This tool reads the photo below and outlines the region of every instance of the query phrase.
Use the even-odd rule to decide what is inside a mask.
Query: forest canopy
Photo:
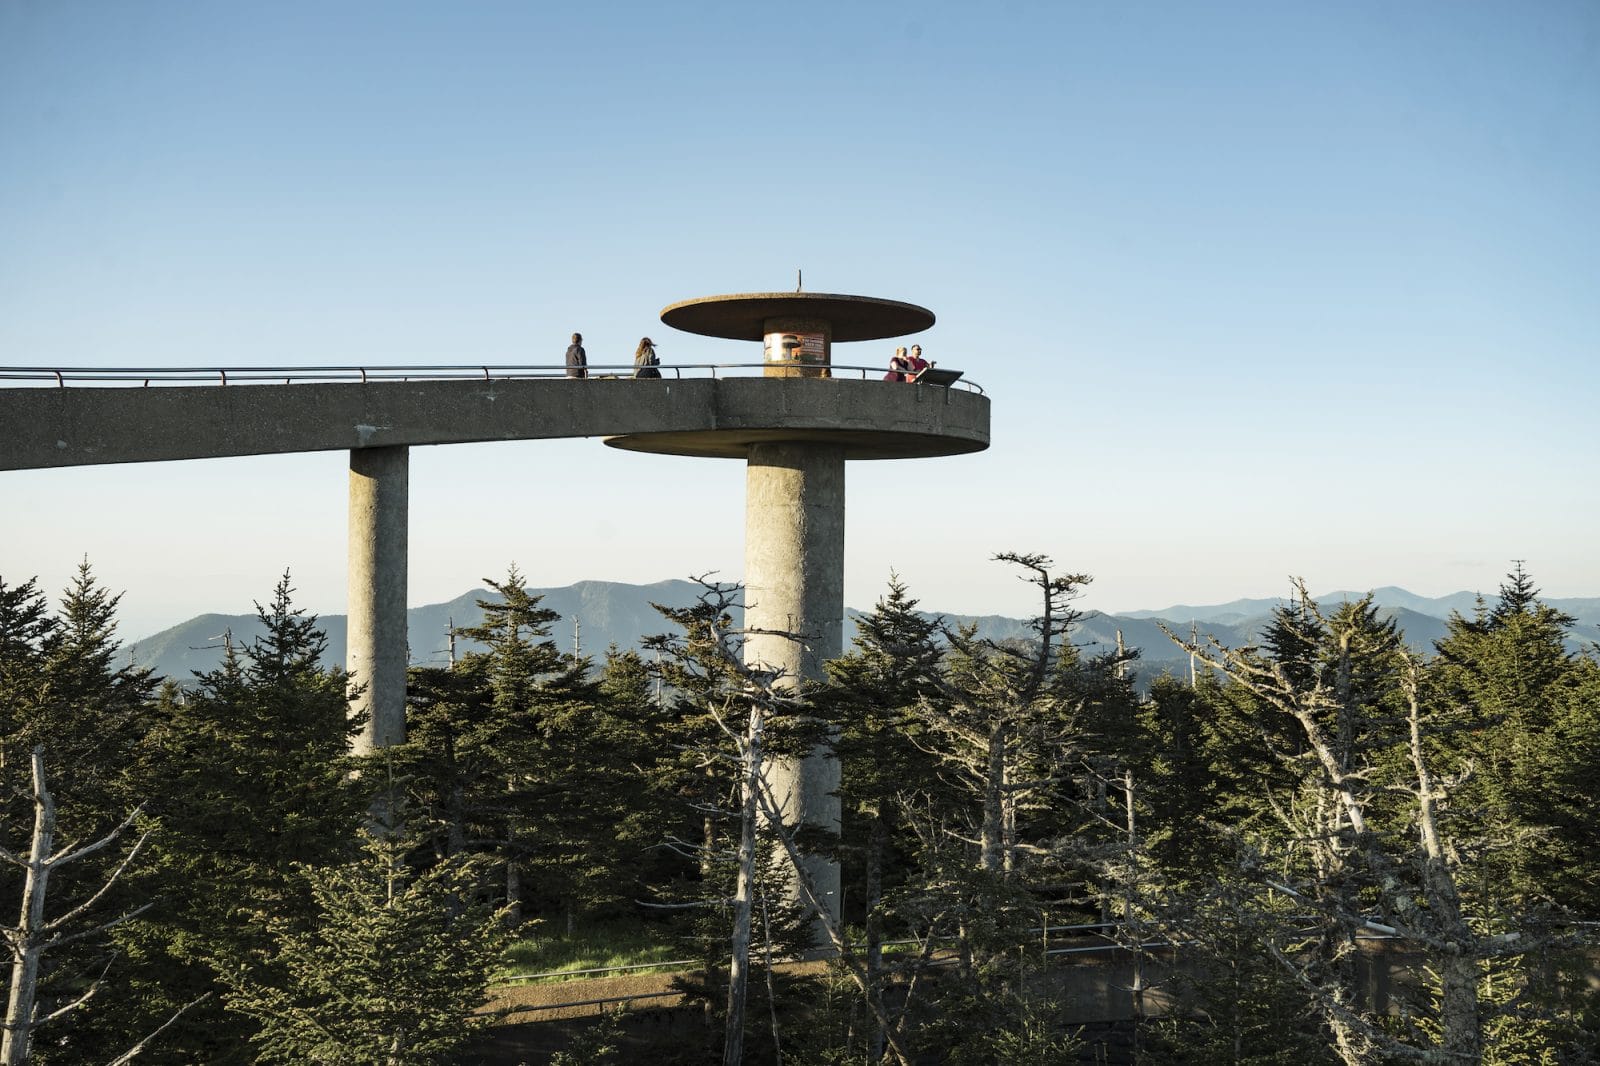
[[[1321,606],[1299,584],[1255,644],[1229,647],[1173,632],[1192,670],[1142,679],[1137,652],[1086,653],[1074,644],[1074,599],[1089,579],[1036,554],[996,557],[1033,587],[1039,609],[1026,636],[998,641],[925,612],[894,579],[823,680],[796,690],[743,663],[738,587],[706,582],[696,603],[660,606],[661,634],[596,658],[557,650],[549,635],[559,621],[511,567],[463,635],[474,651],[409,672],[406,743],[358,760],[349,677],[320,663],[326,640],[284,576],[258,611],[263,636],[225,649],[221,666],[186,678],[156,678],[118,654],[115,597],[83,566],[55,605],[33,581],[0,585],[0,912],[11,957],[2,1063],[210,1062],[442,1063],[471,1061],[486,995],[509,941],[612,923],[640,927],[697,961],[677,985],[704,1007],[705,1039],[659,1049],[661,1062],[1073,1062],[1100,1051],[1143,1063],[1584,1062],[1598,1044],[1592,931],[1600,917],[1600,829],[1592,815],[1600,770],[1600,665],[1570,644],[1574,619],[1549,606],[1521,565],[1423,655],[1370,598]],[[1059,1008],[1065,956],[1049,954],[1050,929],[1090,927],[1131,966],[1130,1018],[1107,1031],[1087,1030]],[[787,824],[768,783],[772,764],[821,747],[840,765],[838,833]],[[836,863],[843,880],[837,921],[794,865]],[[833,959],[826,975],[803,975],[782,963],[819,952]],[[1396,978],[1381,997],[1371,987],[1376,965]],[[616,1045],[594,1040],[586,1061],[607,1061]]]

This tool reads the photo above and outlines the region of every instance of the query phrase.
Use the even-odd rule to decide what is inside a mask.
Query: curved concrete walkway
[[[505,440],[611,436],[614,447],[679,454],[745,458],[752,444],[779,441],[822,441],[843,446],[847,459],[908,458],[982,451],[989,441],[989,400],[981,394],[932,386],[856,380],[752,377],[690,380],[568,379],[173,386],[142,388],[0,388],[0,470],[27,469],[328,450],[349,450]]]

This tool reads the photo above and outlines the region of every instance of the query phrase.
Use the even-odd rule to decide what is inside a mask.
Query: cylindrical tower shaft
[[[348,559],[348,629],[346,667],[361,692],[352,705],[368,715],[362,734],[355,741],[353,750],[362,755],[405,741],[405,695],[408,652],[407,627],[408,447],[383,447],[350,451]]]
[[[769,630],[794,636],[751,633],[744,648],[746,663],[782,672],[781,684],[797,687],[802,681],[823,679],[823,663],[842,654],[844,527],[845,520],[844,457],[842,446],[781,442],[751,445],[747,466],[746,527],[746,625],[752,630]],[[774,759],[768,773],[787,825],[805,824],[837,833],[840,827],[839,766],[831,751],[821,746],[805,758]],[[821,856],[807,858],[807,872],[835,919],[839,918],[839,868],[833,860]]]
[[[788,315],[766,319],[762,326],[765,352],[764,375],[771,377],[828,377],[831,360],[832,331],[830,322],[818,318]]]

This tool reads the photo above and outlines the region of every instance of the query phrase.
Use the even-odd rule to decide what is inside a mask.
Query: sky
[[[759,346],[674,333],[657,318],[667,304],[709,294],[805,289],[911,301],[939,316],[918,341],[939,365],[961,369],[992,398],[992,448],[978,455],[849,465],[845,600],[868,607],[895,571],[927,607],[955,613],[1029,614],[1033,597],[994,552],[1040,552],[1094,580],[1078,605],[1112,611],[1283,594],[1296,574],[1318,591],[1400,585],[1424,595],[1493,588],[1519,558],[1549,596],[1600,596],[1600,478],[1593,472],[1600,382],[1600,4],[1578,2],[1301,3],[851,2],[505,3],[0,0],[0,365],[166,367],[555,363],[578,330],[594,363],[628,361],[639,336],[656,338],[663,362],[756,362]],[[122,636],[135,639],[205,611],[247,613],[289,568],[300,604],[320,614],[344,611],[347,454],[315,454],[0,473],[0,578],[60,590],[84,557],[121,600]],[[411,460],[411,604],[451,599],[516,563],[533,586],[742,574],[744,474],[739,462],[631,454],[576,440],[414,448]],[[835,363],[885,365],[896,341],[835,346]]]

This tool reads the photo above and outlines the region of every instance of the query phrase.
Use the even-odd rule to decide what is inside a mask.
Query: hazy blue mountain
[[[1177,605],[1157,610],[1142,610],[1122,612],[1118,617],[1133,619],[1160,619],[1180,624],[1186,629],[1190,621],[1235,625],[1252,619],[1266,616],[1279,605],[1287,602],[1286,598],[1265,598],[1261,599],[1240,599],[1221,604],[1205,606],[1189,605]]]
[[[637,647],[643,636],[664,632],[668,625],[650,605],[653,601],[676,608],[693,604],[700,587],[689,581],[669,580],[644,586],[586,580],[563,588],[529,589],[562,617],[552,628],[551,638],[561,652],[571,652],[576,637],[581,650],[599,660],[613,642],[621,648]],[[212,669],[221,662],[224,633],[230,632],[236,646],[244,646],[263,632],[257,616],[206,614],[132,643],[127,649],[134,661],[163,675],[186,680],[192,671]],[[408,610],[408,639],[411,662],[444,665],[449,661],[449,627],[471,627],[483,621],[479,600],[494,598],[488,589],[477,588],[447,602]],[[328,638],[325,663],[344,664],[348,623],[345,614],[319,615],[318,624]],[[479,644],[458,639],[457,654],[479,649]]]
[[[1142,610],[1123,612],[1120,617],[1136,619],[1162,618],[1187,626],[1189,621],[1222,623],[1228,625],[1247,625],[1270,615],[1271,611],[1289,602],[1286,597],[1253,599],[1240,599],[1217,605],[1176,605],[1158,610]],[[1424,597],[1394,586],[1384,586],[1371,591],[1378,606],[1397,612],[1402,611],[1443,621],[1456,612],[1470,619],[1476,610],[1480,593],[1463,591],[1439,597]],[[1545,598],[1544,602],[1575,617],[1578,622],[1575,633],[1584,640],[1600,638],[1600,598]],[[1324,610],[1331,610],[1340,602],[1360,600],[1365,591],[1337,590],[1312,596]],[[1497,595],[1497,587],[1481,593],[1484,603],[1492,605]]]
[[[1141,650],[1138,675],[1144,683],[1166,670],[1183,677],[1189,669],[1187,655],[1159,630],[1160,620],[1181,637],[1187,637],[1193,621],[1199,635],[1233,647],[1257,641],[1279,599],[1240,599],[1227,604],[1111,614],[1086,611],[1072,638],[1087,656],[1113,651],[1119,628],[1126,646]],[[587,581],[564,587],[530,590],[561,616],[550,635],[559,650],[570,653],[576,640],[582,651],[599,662],[609,646],[637,648],[642,638],[668,628],[651,603],[680,607],[693,603],[700,590],[692,581],[672,580],[645,585]],[[242,648],[261,633],[261,626],[254,615],[205,614],[130,644],[126,650],[135,662],[181,681],[220,664],[225,635]],[[1470,617],[1477,599],[1473,592],[1435,598],[1420,597],[1394,587],[1375,590],[1384,617],[1394,617],[1409,646],[1426,655],[1446,630],[1445,620],[1453,609]],[[449,660],[449,627],[474,626],[483,619],[476,601],[490,597],[487,589],[474,589],[448,602],[414,608],[407,613],[411,661],[441,665]],[[1600,599],[1567,599],[1546,601],[1580,619],[1570,646],[1575,650],[1587,648],[1600,637]],[[1027,620],[998,616],[945,615],[950,626],[975,623],[981,636],[997,639],[1028,638]],[[318,619],[328,638],[327,663],[343,664],[346,644],[346,617],[326,614]],[[1358,594],[1334,592],[1317,599],[1326,611]],[[857,611],[850,610],[845,620],[845,643],[854,639]],[[456,654],[477,650],[476,644],[459,639]]]

